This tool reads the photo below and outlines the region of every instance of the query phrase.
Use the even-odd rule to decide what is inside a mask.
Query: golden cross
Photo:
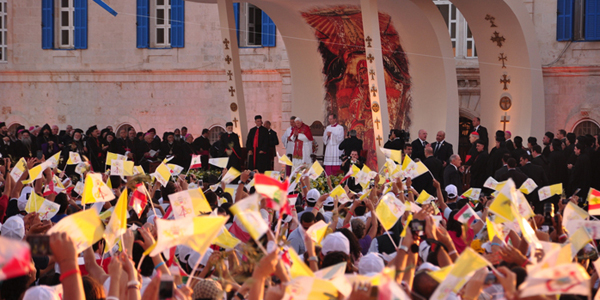
[[[225,59],[225,61],[228,63],[226,64],[230,64],[232,60],[232,59],[228,54]]]
[[[501,121],[499,122],[503,123],[503,131],[506,131],[506,123],[509,123],[510,121],[510,115],[509,117],[505,111],[505,115],[501,117]]]
[[[373,69],[372,68],[369,72],[369,75],[371,75],[371,79],[374,80],[374,77],[375,73]]]
[[[502,61],[502,68],[506,68],[505,63],[505,62],[507,59],[506,55],[505,57],[504,54],[505,53],[500,53],[500,56],[498,57],[499,61]]]
[[[371,37],[369,36],[367,36],[367,38],[365,40],[367,44],[367,47],[370,48],[372,47],[371,42],[373,41]]]
[[[233,80],[232,79],[233,74],[231,70],[228,70],[227,74],[225,75],[229,77],[229,81]]]
[[[232,97],[234,96],[235,88],[234,90],[233,86],[230,86],[230,89],[227,91],[230,92]]]
[[[225,44],[225,49],[228,50],[229,50],[229,46],[228,46],[230,42],[226,37],[223,42],[224,46]]]
[[[381,146],[381,144],[382,138],[379,134],[376,139],[378,141],[378,145]]]
[[[371,55],[373,54],[370,54],[366,57],[367,61],[368,59],[371,64],[375,58],[373,58],[375,57]]]
[[[377,129],[379,129],[379,123],[381,123],[381,122],[378,118],[373,122],[377,124]]]
[[[237,123],[238,121],[236,117],[235,116],[233,120],[232,121],[234,122],[236,129],[237,127]]]
[[[502,47],[502,43],[505,42],[505,38],[499,34],[499,33],[495,31],[493,34],[492,38],[491,36],[491,41],[496,43],[498,47]]]
[[[487,14],[485,18],[485,20],[488,20],[491,24],[490,28],[491,27],[497,27],[494,22],[495,21],[495,17],[491,16],[492,15]]]
[[[373,93],[373,97],[376,97],[377,89],[375,86],[376,85],[373,85],[370,91]]]
[[[500,81],[501,84],[504,84],[503,90],[508,90],[508,88],[507,84],[510,84],[511,80],[509,79],[507,79],[507,75],[503,73],[502,78]]]

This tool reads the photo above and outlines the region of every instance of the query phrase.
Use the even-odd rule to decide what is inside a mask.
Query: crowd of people
[[[600,193],[593,195],[600,182],[594,170],[600,159],[597,137],[547,132],[542,139],[543,149],[532,136],[524,146],[522,137],[512,137],[509,131],[497,131],[490,151],[487,131],[475,117],[470,136],[472,147],[463,159],[457,154],[441,130],[430,144],[426,130],[418,130],[418,137],[410,143],[405,132],[394,128],[383,148],[401,151],[400,157],[389,155],[384,169],[372,171],[364,166],[363,145],[355,131],[346,132],[331,114],[323,135],[323,173],[313,169],[314,139],[308,126],[294,116],[281,138],[258,115],[243,148],[231,122],[217,142],[211,144],[206,128],[196,140],[184,128],[158,136],[153,128],[142,134],[130,129],[114,133],[110,126],[100,131],[95,125],[84,132],[69,126],[62,132],[56,125],[18,129],[14,135],[9,134],[4,123],[0,123],[0,154],[0,300],[58,299],[270,299],[556,299],[591,299],[599,287],[597,237],[593,210],[600,207]],[[201,155],[202,168],[211,168],[209,158],[228,157],[220,178],[202,182],[194,175],[175,174],[162,183],[154,172],[167,162],[191,169],[193,155]],[[145,171],[135,176],[111,174],[106,162],[108,153],[118,153]],[[289,160],[286,172],[271,172],[278,155],[275,149],[281,139]],[[190,226],[169,232],[166,251],[153,251],[165,241],[167,223],[184,220]],[[540,200],[537,190],[561,182],[564,193]],[[225,223],[218,232],[194,234],[206,222],[213,222],[220,215]],[[124,230],[115,242],[109,233],[121,217],[120,201],[125,201]],[[102,226],[77,223],[74,218],[91,210]],[[89,168],[82,170],[67,162],[75,152],[81,155]],[[527,179],[532,179],[538,187],[524,194],[520,188]],[[328,183],[325,191],[316,190],[314,180],[323,175]],[[427,170],[414,176],[412,164],[424,165]],[[86,184],[83,190],[74,189],[75,175]],[[191,210],[187,211],[181,193],[188,195]],[[211,245],[205,250],[198,250],[203,241]],[[51,158],[59,152],[61,159],[52,163]],[[334,180],[338,174],[346,175],[339,183]],[[485,183],[491,178],[497,183],[491,187]],[[473,195],[472,189],[481,189],[480,195]],[[16,166],[24,159],[23,170]]]

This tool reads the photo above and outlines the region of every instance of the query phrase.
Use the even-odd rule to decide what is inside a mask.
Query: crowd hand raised
[[[500,247],[499,252],[503,260],[507,262],[508,263],[514,263],[521,266],[522,265],[527,261],[527,257],[524,256],[519,250],[514,247],[510,245],[506,245],[502,247]]]
[[[121,252],[119,255],[119,259],[121,260],[122,267],[125,272],[128,276],[128,281],[136,280],[138,279],[137,272],[136,267],[135,269],[134,263],[128,256],[125,252]]]
[[[158,295],[159,291],[162,272],[161,272],[160,269],[156,270],[156,274],[152,279],[150,283],[147,286],[143,294],[141,299],[144,300],[154,300],[158,299]]]
[[[475,273],[467,283],[463,289],[462,294],[462,299],[467,300],[478,299],[478,297],[481,292],[486,276],[488,272],[487,268],[482,268],[475,272]]]
[[[371,294],[371,284],[368,282],[363,283],[359,282],[353,285],[352,292],[349,297],[348,300],[360,300],[369,299]]]
[[[119,281],[121,277],[122,269],[123,265],[122,267],[121,258],[118,256],[114,256],[111,260],[108,266],[108,274],[110,275],[111,281],[111,282],[114,280]]]
[[[423,205],[421,210],[413,215],[414,219],[421,220],[425,220],[427,216],[430,216],[434,210],[432,206],[430,205]]]
[[[45,234],[52,226],[52,222],[48,220],[44,220],[31,226],[28,231],[27,234]]]
[[[266,291],[264,300],[278,300],[282,299],[285,293],[285,287],[282,285],[276,285],[269,287]]]
[[[436,231],[437,233],[435,221],[432,216],[431,217],[430,215],[425,218],[426,223],[425,230],[426,235],[428,239],[432,239],[437,240]]]
[[[53,233],[50,237],[49,242],[55,261],[58,262],[59,266],[61,270],[66,271],[78,268],[77,255],[75,244],[72,240],[66,233],[62,232],[63,233]]]
[[[432,184],[433,186],[436,190],[442,186],[440,184],[437,180],[433,179],[433,183]]]
[[[143,227],[137,229],[140,233],[142,237],[143,241],[143,247],[145,251],[155,243],[154,237],[150,234],[149,230]]]
[[[275,250],[262,258],[259,262],[255,268],[253,272],[253,277],[260,280],[268,278],[271,274],[275,272],[279,256],[278,255],[278,249],[276,248]]]
[[[246,183],[248,180],[251,172],[249,170],[245,170],[245,171],[241,173],[240,178],[240,182],[242,183]]]
[[[557,239],[560,235],[564,234],[563,233],[562,220],[562,215],[558,214],[556,214],[555,217],[552,218],[551,217],[553,226],[556,230]],[[561,202],[560,200],[559,202]]]
[[[514,296],[516,296],[516,274],[504,266],[497,268],[498,273],[494,272],[499,282],[503,287],[506,299],[514,299]]]

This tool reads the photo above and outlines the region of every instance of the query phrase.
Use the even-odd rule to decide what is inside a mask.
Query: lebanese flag
[[[131,207],[132,207],[138,216],[139,219],[141,215],[148,203],[148,199],[146,193],[144,192],[144,188],[142,183],[139,183],[133,193],[130,200],[129,205]]]
[[[189,169],[201,168],[202,166],[201,159],[201,155],[192,155],[191,163]]]
[[[463,224],[472,224],[475,219],[480,219],[473,209],[468,205],[464,205],[463,207],[454,217],[455,220]]]
[[[590,190],[588,198],[588,213],[591,215],[600,215],[600,191],[596,190],[597,189],[590,188]]]
[[[31,254],[29,245],[25,242],[8,238],[0,237],[0,281],[25,275],[29,273],[31,267],[33,266],[31,262]]]
[[[255,181],[254,186],[258,193],[268,198],[267,203],[267,207],[277,209],[284,207],[288,207],[289,211],[289,204],[287,198],[287,191],[289,184],[287,178],[283,183],[278,180],[262,174],[257,174],[253,177]]]

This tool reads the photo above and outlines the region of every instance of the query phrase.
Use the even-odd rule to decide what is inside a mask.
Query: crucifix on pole
[[[506,112],[505,111],[505,115],[501,117],[501,121],[499,122],[503,123],[503,131],[506,131],[506,124],[510,122],[510,116],[506,114],[508,113]]]

